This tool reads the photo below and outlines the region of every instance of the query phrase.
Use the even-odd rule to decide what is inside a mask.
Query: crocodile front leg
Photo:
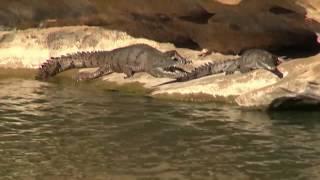
[[[131,68],[127,65],[125,65],[122,69],[123,73],[124,73],[127,75],[123,78],[125,79],[130,78],[134,75],[134,71],[131,69],[133,68]]]
[[[82,72],[78,73],[77,77],[75,79],[78,81],[88,80],[95,79],[102,76],[107,74],[111,74],[113,72],[110,67],[111,66],[103,66],[105,67],[101,67],[96,70],[97,71],[91,72]]]
[[[235,63],[233,64],[232,64],[226,68],[225,72],[227,75],[235,73],[239,68],[239,66]],[[243,73],[241,70],[241,69],[239,70]]]

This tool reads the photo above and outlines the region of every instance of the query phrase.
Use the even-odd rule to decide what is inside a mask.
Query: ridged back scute
[[[78,68],[92,67],[96,67],[100,64],[104,62],[101,61],[103,60],[105,55],[109,51],[96,51],[88,52],[82,51],[84,52],[78,52],[76,53],[63,55],[59,57],[52,57],[48,60],[41,64],[38,70],[38,72],[35,78],[39,80],[45,80],[61,72],[65,71],[69,69]]]
[[[190,72],[188,73],[186,73],[186,75],[182,77],[177,79],[177,81],[186,81],[190,80],[195,79],[213,74],[221,73],[224,72],[229,65],[237,62],[233,59],[229,59],[227,60],[215,62],[209,62],[197,67]]]

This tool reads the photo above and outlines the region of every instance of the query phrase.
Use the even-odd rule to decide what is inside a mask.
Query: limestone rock
[[[99,27],[77,26],[70,26],[68,27],[59,27],[43,29],[32,29],[12,31],[0,31],[0,67],[13,68],[37,68],[38,66],[49,58],[63,55],[80,51],[88,51],[109,50],[129,45],[131,44],[142,43],[148,44],[161,50],[172,49],[175,47],[168,43],[163,43],[161,44],[154,41],[140,38],[134,38],[128,35],[127,33],[104,29]]]
[[[151,90],[149,95],[156,98],[174,99],[190,101],[219,101],[236,104],[244,108],[259,109],[265,109],[269,107],[284,106],[288,101],[295,100],[300,100],[299,103],[317,104],[320,96],[319,85],[320,73],[320,55],[299,59],[293,59],[279,66],[279,68],[285,75],[284,79],[280,79],[269,71],[262,70],[258,70],[243,74],[237,74],[225,76],[221,74],[208,76],[190,81],[178,83],[170,83],[173,79],[163,78],[155,78],[145,73],[136,73],[133,78],[124,79],[122,74],[113,73],[101,79],[121,85],[128,85],[132,83],[138,83]],[[236,57],[217,53],[213,53],[205,57],[199,57],[200,51],[180,48],[175,48],[172,44],[164,43],[159,43],[151,40],[139,38],[134,38],[125,33],[96,27],[78,26],[73,27],[68,27],[41,29],[31,29],[20,31],[0,31],[0,67],[19,68],[36,68],[47,59],[52,56],[58,56],[79,51],[109,50],[132,44],[141,43],[148,44],[163,51],[176,49],[183,56],[192,61],[194,67],[199,66],[207,62],[219,61]]]
[[[235,100],[237,104],[243,107],[248,108],[265,108],[272,104],[276,99],[286,97],[286,98],[290,97],[294,98],[300,95],[320,96],[320,91],[316,88],[310,89],[310,83],[319,82],[320,74],[320,60],[319,62],[320,55],[311,58],[296,60],[286,63],[281,66],[281,69],[287,73],[286,77],[271,85],[260,88],[247,93],[242,94],[238,96]]]
[[[213,75],[185,82],[181,82],[177,83],[164,85],[159,87],[152,94],[152,96],[156,97],[182,100],[197,101],[213,101],[234,102],[234,100],[238,95],[258,89],[262,88],[266,86],[271,85],[277,82],[278,78],[270,72],[262,70],[259,70],[245,74],[237,74],[225,76],[221,74],[219,75]]]

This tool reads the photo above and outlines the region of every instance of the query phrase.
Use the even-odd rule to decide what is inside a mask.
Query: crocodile
[[[191,63],[178,54],[175,50],[162,52],[146,44],[135,44],[120,48],[108,51],[79,52],[58,57],[52,57],[41,65],[36,76],[36,79],[41,80],[46,80],[50,77],[67,70],[77,68],[99,68],[95,71],[90,73],[88,72],[82,72],[77,75],[76,80],[87,80],[94,79],[113,72],[124,73],[126,74],[126,78],[132,77],[136,72],[146,72],[155,77],[166,77],[175,79],[183,76],[187,72],[183,69],[183,65]]]
[[[260,49],[251,49],[245,51],[242,56],[238,58],[225,60],[220,62],[211,62],[201,66],[194,69],[190,72],[188,72],[183,76],[177,78],[174,82],[181,82],[190,80],[195,79],[206,76],[225,72],[225,74],[232,74],[237,71],[244,73],[254,70],[259,69],[264,69],[269,71],[273,73],[279,77],[279,78],[283,78],[283,74],[278,70],[277,65],[283,62],[283,59],[267,51]]]

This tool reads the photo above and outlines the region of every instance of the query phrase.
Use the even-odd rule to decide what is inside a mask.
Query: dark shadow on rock
[[[138,21],[148,23],[148,22],[151,23],[157,23],[155,22],[161,23],[165,23],[171,21],[171,18],[168,16],[164,14],[147,15],[137,13],[133,12],[134,13],[130,13],[131,17],[134,21]]]
[[[320,45],[317,41],[317,36],[314,32],[310,31],[309,31],[304,34],[305,35],[293,34],[289,35],[288,38],[302,38],[304,39],[296,42],[300,42],[299,43],[292,45],[288,46],[284,46],[277,49],[272,49],[274,48],[269,49],[271,52],[279,56],[284,56],[290,59],[303,58],[304,58],[316,55],[320,53]]]
[[[189,37],[180,36],[176,38],[171,42],[171,43],[175,44],[176,47],[181,48],[187,48],[195,50],[199,50],[201,49],[198,43],[194,41]]]
[[[287,93],[287,95],[282,97],[277,98],[272,101],[268,108],[269,111],[293,111],[291,110],[300,111],[319,111],[320,109],[320,83],[318,82],[311,81],[310,83],[309,81],[303,92],[294,92],[290,90],[283,88],[282,90]]]
[[[184,16],[180,16],[179,19],[197,24],[208,24],[209,19],[216,14],[214,13],[210,13],[205,10],[201,11],[203,12],[199,12],[195,14]]]
[[[276,99],[272,101],[268,110],[271,111],[293,111],[291,110],[300,111],[319,111],[320,109],[320,99],[303,95],[297,95],[299,96],[291,97],[281,97]]]
[[[191,22],[197,24],[208,24],[209,19],[213,16],[215,15],[215,13],[211,13],[209,12],[201,6],[200,5],[196,5],[197,9],[197,11],[190,12],[190,13],[183,16],[177,17],[181,20]]]
[[[273,6],[269,8],[269,12],[270,12],[277,15],[290,14],[299,14],[293,10],[279,6],[275,5],[276,6]]]
[[[298,93],[285,89],[282,90],[287,91],[288,95],[276,99],[272,102],[267,110],[267,114],[269,115],[270,119],[275,121],[277,124],[281,124],[306,125],[308,126],[320,123],[320,98],[319,94],[320,90],[320,83],[312,81],[308,83],[304,91]]]
[[[229,25],[230,29],[234,30],[235,31],[240,31],[241,30],[241,26],[237,24],[232,23],[230,24]]]

